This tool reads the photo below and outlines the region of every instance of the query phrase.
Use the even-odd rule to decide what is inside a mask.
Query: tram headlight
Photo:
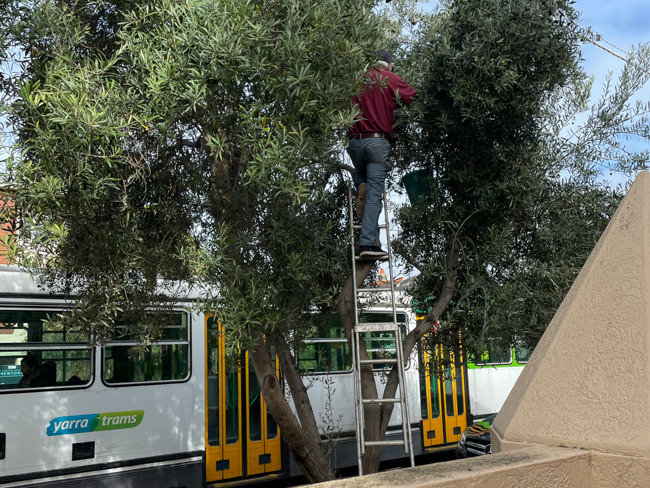
[[[461,437],[459,443],[461,446],[465,446],[466,443],[467,433],[466,431],[463,431],[461,435]]]

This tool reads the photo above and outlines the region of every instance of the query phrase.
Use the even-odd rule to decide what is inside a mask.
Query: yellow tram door
[[[444,372],[443,378],[444,402],[445,432],[446,443],[454,443],[458,442],[463,431],[467,426],[467,415],[466,410],[467,400],[466,395],[464,367],[462,354],[455,354],[450,351],[445,351],[449,361],[445,361]]]
[[[247,444],[246,448],[247,456],[247,474],[252,475],[276,472],[281,470],[282,466],[281,457],[281,444],[279,428],[270,414],[260,390],[258,382],[248,352],[245,353],[246,375],[248,380],[246,386],[246,422]],[[276,358],[276,375],[279,375],[279,366]]]
[[[206,424],[206,482],[213,482],[243,476],[242,420],[240,400],[241,396],[241,368],[226,358],[223,336],[223,328],[216,318],[206,318]]]
[[[423,447],[430,448],[447,444],[458,442],[463,431],[467,425],[465,376],[462,356],[455,358],[453,354],[449,352],[443,353],[440,347],[435,347],[435,362],[428,351],[422,349],[419,354],[420,362],[420,383]],[[441,371],[435,371],[436,366],[440,365]]]
[[[434,360],[433,362],[429,352],[422,348],[419,355],[420,387],[422,427],[423,447],[432,447],[445,444],[445,440],[443,418],[441,414],[442,406],[442,401],[440,393],[440,383],[433,370]]]

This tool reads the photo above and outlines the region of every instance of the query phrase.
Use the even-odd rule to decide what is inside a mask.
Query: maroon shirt
[[[398,107],[396,100],[398,96],[403,104],[408,105],[413,102],[416,94],[415,90],[407,84],[397,75],[387,70],[374,68],[369,72],[365,74],[366,79],[364,87],[360,95],[352,97],[352,101],[360,107],[362,113],[357,121],[349,131],[348,135],[356,135],[375,132],[383,133],[392,139],[392,127],[394,110]]]

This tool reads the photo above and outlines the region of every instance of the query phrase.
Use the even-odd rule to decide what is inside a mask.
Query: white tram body
[[[480,368],[469,368],[468,373],[469,395],[471,411],[475,418],[482,418],[494,413],[498,413],[500,410],[522,371],[523,366],[519,367],[515,366],[512,367],[492,366],[487,365]]]
[[[187,374],[170,382],[158,381],[109,384],[102,379],[106,349],[79,344],[70,345],[44,335],[35,338],[26,321],[63,311],[66,305],[65,301],[39,290],[27,275],[14,268],[4,268],[0,274],[0,362],[3,366],[0,378],[0,486],[13,486],[146,486],[159,479],[165,482],[157,486],[182,486],[185,479],[202,479],[205,438],[204,430],[205,392],[204,367],[187,367]],[[62,377],[46,386],[18,387],[12,369],[20,373],[20,362],[15,359],[29,352],[47,358],[61,369],[65,364],[86,370],[79,384],[65,384],[70,378]],[[192,347],[190,357],[203,358],[202,341],[186,341],[185,347]],[[190,324],[199,324],[199,334],[203,327],[202,316],[192,315],[187,318]],[[83,360],[66,359],[83,356]],[[14,364],[6,364],[10,358]]]
[[[470,406],[473,416],[478,419],[499,412],[504,403],[519,377],[532,351],[524,346],[520,340],[513,345],[507,348],[488,342],[483,356],[478,363],[474,361],[468,362],[468,379]]]
[[[60,330],[45,319],[70,307],[71,301],[39,289],[27,274],[12,266],[1,266],[0,273],[0,487],[94,488],[119,487],[195,488],[250,480],[294,476],[300,474],[281,438],[281,432],[268,413],[248,357],[244,351],[236,368],[228,367],[221,326],[212,318],[186,311],[194,296],[179,300],[165,327],[161,341],[151,346],[145,355],[128,355],[135,343],[120,333],[103,346],[88,346],[88,339],[73,331]],[[356,465],[356,453],[353,381],[349,348],[340,325],[325,324],[296,359],[323,434],[323,442],[336,441],[333,462],[336,469]],[[415,454],[454,448],[469,420],[467,368],[461,361],[450,367],[443,378],[431,377],[423,366],[427,360],[424,351],[413,351],[406,369],[406,383]],[[367,306],[370,321],[383,320],[393,313],[391,307],[381,303]],[[407,306],[399,306],[397,314],[405,333],[413,328],[416,319]],[[401,412],[395,407],[386,437],[401,435]],[[40,374],[28,380],[20,365],[29,363],[26,356],[35,356]],[[382,450],[382,459],[407,457],[401,447],[390,446]],[[383,354],[392,346],[380,343],[378,353]],[[376,372],[380,389],[382,372]]]

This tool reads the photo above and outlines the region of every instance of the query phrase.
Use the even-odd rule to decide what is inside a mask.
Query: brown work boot
[[[361,222],[364,214],[365,207],[366,193],[366,183],[361,183],[358,188],[355,203],[355,208],[357,216]]]

